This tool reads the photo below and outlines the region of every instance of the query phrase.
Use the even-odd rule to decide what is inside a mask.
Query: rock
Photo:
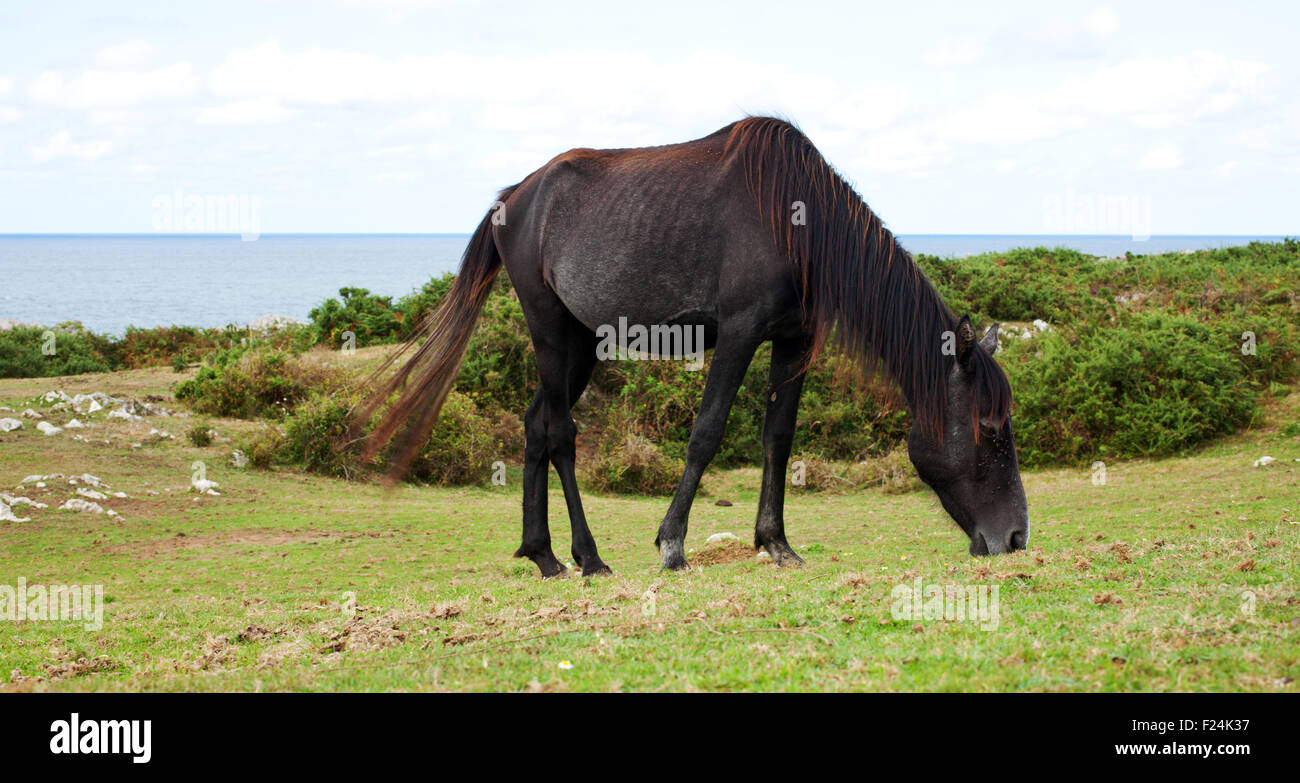
[[[39,398],[46,403],[65,402],[71,402],[71,398],[67,394],[60,390],[53,391],[49,391]]]
[[[20,420],[12,418],[4,418],[0,420],[0,432],[8,432],[17,430],[23,428],[23,424]]]
[[[1052,331],[1052,328],[1048,322],[1040,319],[1033,319],[1032,324],[1035,330],[1040,333],[1046,333]]]
[[[218,482],[206,479],[199,479],[192,481],[191,488],[195,491],[202,493],[210,493],[216,488],[220,486]]]
[[[52,436],[57,435],[63,432],[62,428],[53,425],[46,421],[39,421],[36,426],[36,428],[47,436]]]
[[[103,507],[96,503],[78,498],[73,498],[66,501],[63,505],[58,508],[61,510],[68,510],[86,513],[104,513]]]
[[[34,501],[24,496],[14,496],[7,493],[0,493],[0,500],[12,507],[20,505],[26,505],[31,507],[40,509],[47,508],[47,504]]]
[[[249,463],[247,456],[242,453],[242,451],[236,450],[231,453],[230,461],[232,465],[237,468],[241,468],[246,467]]]
[[[129,412],[125,406],[112,410],[107,414],[108,418],[118,418],[129,421],[138,421],[142,420],[142,416]]]
[[[715,502],[715,506],[726,507],[732,507],[733,505],[731,502],[725,499],[720,499]]]
[[[287,327],[305,325],[306,322],[286,316],[269,314],[258,318],[249,323],[248,327],[251,331],[263,333],[272,331],[276,331]]]
[[[738,540],[737,536],[729,532],[723,532],[710,535],[706,540],[705,544],[713,544],[728,541],[734,541]]]
[[[64,427],[66,429],[76,429],[83,428],[86,426],[74,418],[65,424]]]
[[[25,418],[38,419],[43,419],[44,416],[31,408],[28,408],[23,411],[21,415]]]
[[[15,515],[8,504],[3,501],[0,501],[0,521],[19,522],[25,522],[30,521],[30,518],[20,518]]]
[[[1265,455],[1254,461],[1254,467],[1266,467],[1276,461],[1272,456]]]
[[[109,497],[101,492],[83,487],[76,490],[76,493],[80,496],[94,500],[105,500]]]
[[[103,405],[96,400],[92,400],[86,410],[86,413],[92,413],[103,409]]]
[[[759,552],[756,556],[756,561],[766,561],[771,560],[771,556],[764,550]]]

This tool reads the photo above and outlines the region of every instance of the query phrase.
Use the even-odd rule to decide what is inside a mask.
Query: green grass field
[[[694,567],[686,573],[661,573],[652,542],[666,499],[586,496],[588,516],[613,578],[540,580],[531,563],[510,557],[519,540],[519,472],[512,468],[507,486],[488,489],[385,488],[299,473],[232,468],[228,438],[256,424],[214,419],[219,439],[202,449],[183,438],[196,419],[150,417],[139,423],[81,416],[91,427],[46,437],[27,418],[24,429],[0,435],[0,490],[49,504],[47,509],[13,508],[29,522],[0,522],[0,585],[104,585],[104,627],[94,632],[78,621],[0,620],[0,690],[975,690],[979,691],[1300,690],[1299,455],[1300,393],[1268,405],[1264,426],[1219,443],[1192,457],[1107,464],[1104,486],[1086,468],[1042,470],[1024,474],[1033,528],[1028,552],[977,561],[966,554],[967,541],[929,493],[790,494],[786,529],[808,567],[784,571],[758,560],[750,547],[759,476],[755,468],[712,473],[695,508],[687,542]],[[165,369],[0,382],[0,405],[41,410],[56,425],[73,416],[31,404],[47,390],[166,396],[179,375]],[[894,619],[891,591],[918,578],[928,585],[997,586],[997,628],[969,620]],[[76,489],[60,479],[15,491],[23,476],[91,473],[129,497],[100,501],[120,517],[56,510]],[[562,495],[553,481],[550,520],[557,554],[567,553],[569,536]],[[189,492],[195,461],[220,485],[220,497]],[[732,532],[740,541],[706,546],[707,535]],[[168,430],[175,438],[154,443],[149,429]],[[1266,453],[1278,461],[1261,469],[1251,464]]]

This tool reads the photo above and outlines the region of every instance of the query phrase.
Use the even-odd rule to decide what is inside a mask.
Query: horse
[[[597,362],[597,334],[624,317],[631,324],[703,327],[705,346],[714,350],[700,406],[689,437],[682,476],[655,538],[663,569],[684,570],[688,516],[703,473],[720,446],[730,408],[758,346],[772,342],[766,409],[762,425],[763,469],[753,544],[780,566],[803,566],[786,537],[783,512],[785,479],[804,376],[814,359],[828,345],[851,356],[863,373],[892,378],[913,416],[906,443],[915,470],[970,540],[970,555],[998,554],[1027,548],[1029,521],[1012,428],[1010,385],[992,356],[997,346],[997,323],[978,340],[969,315],[957,319],[895,237],[801,131],[781,118],[750,116],[697,140],[655,147],[569,150],[501,192],[469,240],[457,277],[445,298],[409,341],[375,373],[371,396],[355,410],[354,427],[360,427],[397,394],[365,439],[364,453],[372,458],[387,444],[393,476],[403,475],[435,424],[497,273],[504,267],[519,299],[532,340],[540,384],[526,412],[521,543],[514,556],[529,558],[547,579],[565,571],[553,553],[547,515],[549,467],[556,467],[572,529],[571,555],[584,576],[613,573],[601,558],[585,516],[575,472],[575,425],[570,410],[582,394]],[[384,378],[406,349],[415,347],[410,359]]]

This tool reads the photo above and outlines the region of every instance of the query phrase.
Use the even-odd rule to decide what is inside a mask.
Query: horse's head
[[[1010,415],[998,421],[987,412],[999,406],[983,397],[1006,394],[1000,406],[1005,412],[1009,403],[1009,389],[1001,370],[991,357],[997,346],[997,324],[993,325],[978,343],[968,317],[963,317],[955,333],[955,358],[948,373],[944,436],[941,440],[914,424],[908,438],[909,456],[921,479],[935,491],[943,506],[971,539],[971,555],[999,554],[1027,548],[1029,527],[1026,499],[1021,482]]]

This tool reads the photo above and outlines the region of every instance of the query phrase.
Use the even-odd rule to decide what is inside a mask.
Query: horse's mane
[[[775,241],[792,262],[806,322],[814,336],[809,365],[834,333],[834,346],[860,361],[869,375],[882,367],[900,387],[922,428],[942,440],[945,427],[947,380],[953,359],[942,354],[943,334],[957,330],[957,320],[914,261],[858,194],[824,159],[807,137],[788,121],[767,117],[748,117],[727,128],[726,157],[739,156],[749,193],[757,202],[762,220],[769,224]],[[1009,414],[1011,394],[1006,376],[987,351],[976,344],[968,365],[972,374],[971,419],[978,439],[980,418],[1001,426]],[[796,201],[804,205],[806,223],[797,226],[794,220]]]

